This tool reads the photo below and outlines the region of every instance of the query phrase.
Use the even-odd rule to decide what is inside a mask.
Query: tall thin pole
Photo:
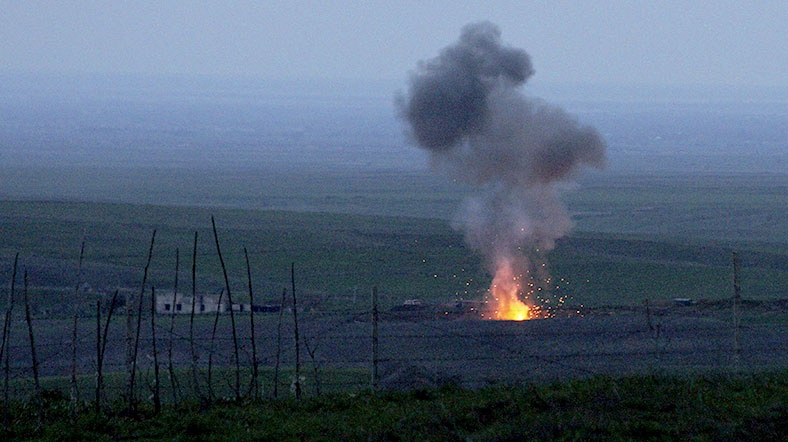
[[[168,342],[168,350],[167,354],[168,360],[168,373],[173,404],[177,404],[178,400],[178,392],[179,388],[175,373],[173,358],[174,334],[174,326],[175,318],[177,313],[176,309],[178,298],[178,286],[180,262],[179,253],[179,249],[176,247],[175,260],[175,277],[174,282],[170,316]]]
[[[285,307],[286,297],[286,288],[283,288],[282,293],[279,311],[279,315],[277,325],[277,342],[274,374],[273,387],[273,392],[274,398],[278,398],[279,375],[280,367],[282,343],[282,324]]]
[[[97,348],[97,355],[96,400],[96,413],[98,414],[100,410],[101,401],[103,397],[103,362],[107,344],[109,331],[109,327],[115,307],[119,291],[120,290],[115,290],[110,302],[108,314],[104,324],[103,333],[97,330],[100,342]],[[100,317],[100,300],[97,304],[99,314],[96,317]]]
[[[236,325],[233,308],[233,304],[228,275],[223,257],[221,252],[219,240],[214,218],[212,215],[211,220],[217,252],[223,273],[227,295],[231,324],[233,345],[234,349],[235,377],[235,389],[236,399],[240,399],[240,370],[239,347],[237,336]]]
[[[244,246],[244,253],[246,262],[248,285],[250,304],[250,341],[252,353],[252,388],[254,401],[255,400],[259,399],[259,371],[257,355],[255,325],[254,302],[254,296],[252,282],[251,270],[247,248]]]
[[[34,381],[34,393],[35,397],[34,402],[37,409],[38,429],[42,429],[44,421],[42,406],[41,388],[39,380],[39,373],[38,368],[39,364],[36,352],[33,327],[32,323],[30,305],[28,293],[28,273],[26,267],[24,270],[24,279],[23,292],[25,308],[25,317],[28,329],[30,349],[31,351],[32,366]]]
[[[297,311],[297,300],[295,288],[294,263],[291,263],[291,285],[293,301],[294,336],[295,344],[295,378],[294,382],[296,399],[300,399],[301,395],[300,366],[300,344]]]
[[[213,358],[215,346],[215,342],[218,325],[221,312],[221,308],[224,291],[223,289],[219,295],[216,308],[210,342],[208,358],[207,376],[208,392],[209,400],[212,402],[215,396],[214,393],[212,380]]]
[[[15,285],[17,270],[19,253],[16,253],[13,265],[9,296],[8,297],[8,304],[4,319],[2,348],[0,348],[0,355],[5,355],[4,374],[3,405],[3,417],[4,428],[8,429],[10,425],[9,403],[10,399],[10,349],[11,345],[10,338],[11,329],[10,324],[12,319],[15,293]]]
[[[156,303],[155,286],[152,286],[151,293],[150,323],[151,327],[151,337],[154,373],[154,389],[153,394],[154,408],[154,412],[157,416],[161,410],[160,375],[158,355],[156,339],[157,339],[156,332]]]
[[[136,328],[128,315],[127,317],[127,357],[128,383],[127,387],[128,403],[128,409],[130,412],[135,410],[136,405],[135,400],[135,380],[137,368],[137,358],[139,347],[143,299],[149,269],[152,257],[155,241],[156,231],[154,228],[152,235],[146,263],[143,274],[140,293],[137,299],[136,310]],[[126,308],[133,308],[128,302]]]
[[[70,412],[72,419],[76,419],[76,410],[78,395],[78,389],[76,373],[77,369],[77,350],[78,324],[79,308],[81,303],[80,294],[81,277],[84,253],[85,245],[85,241],[82,241],[80,250],[77,274],[77,280],[75,285],[73,305],[73,315],[71,347],[72,352],[71,357],[70,399]]]
[[[740,330],[740,300],[741,302],[740,287],[739,266],[740,264],[738,252],[733,252],[732,256],[733,272],[733,287],[734,291],[733,302],[734,337],[734,359],[737,365],[740,361],[741,353]]]
[[[189,324],[189,338],[191,366],[193,386],[193,391],[196,397],[203,398],[200,392],[197,365],[198,358],[195,346],[194,335],[194,327],[195,311],[197,302],[196,291],[196,267],[198,236],[198,231],[195,231],[194,234],[192,259],[191,280],[191,289],[192,303]]]
[[[371,386],[373,391],[377,389],[378,385],[379,374],[378,370],[379,354],[378,321],[379,317],[377,287],[373,287],[372,296],[372,369]]]
[[[100,298],[96,300],[96,375],[94,412],[98,417],[101,407],[101,383],[102,361],[101,318],[101,300]]]

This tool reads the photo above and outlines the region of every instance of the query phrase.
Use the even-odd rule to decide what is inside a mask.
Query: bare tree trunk
[[[4,428],[7,430],[10,426],[9,402],[10,400],[10,362],[11,344],[10,339],[11,323],[13,311],[15,294],[15,283],[17,271],[19,253],[16,253],[13,265],[7,307],[4,320],[2,348],[0,352],[0,356],[5,356],[4,373],[3,413]]]
[[[71,372],[70,385],[70,413],[72,420],[76,418],[76,410],[78,398],[77,371],[77,363],[76,365],[77,353],[78,321],[79,309],[81,302],[80,296],[81,276],[85,245],[85,241],[82,241],[80,251],[78,264],[77,279],[74,292],[73,309],[72,338]]]
[[[158,415],[161,410],[160,383],[159,366],[156,337],[156,325],[155,321],[156,317],[156,311],[155,286],[152,286],[151,293],[151,302],[150,317],[152,350],[154,374],[153,396],[154,408],[154,414]]]
[[[286,288],[283,288],[280,305],[279,316],[277,326],[277,341],[275,365],[273,385],[273,390],[274,398],[278,398],[279,374],[282,344],[282,335],[281,331],[286,298]]]
[[[154,228],[152,235],[146,263],[143,274],[140,293],[137,299],[136,310],[137,316],[136,327],[129,327],[127,322],[127,345],[130,344],[130,353],[127,346],[127,358],[128,380],[127,388],[128,404],[128,412],[134,412],[136,407],[135,394],[135,380],[137,368],[137,357],[139,346],[139,340],[141,328],[141,322],[143,298],[150,264],[152,257],[156,233]],[[126,308],[134,308],[128,302]]]
[[[28,329],[30,347],[32,363],[32,367],[34,382],[34,404],[37,410],[38,419],[37,428],[39,430],[43,428],[44,420],[43,416],[41,390],[39,379],[39,370],[38,372],[39,363],[36,352],[34,333],[31,317],[30,306],[28,292],[28,275],[27,270],[25,267],[23,282],[24,280],[23,292],[25,307],[25,317]]]
[[[226,268],[220,248],[219,239],[214,218],[212,215],[211,219],[217,252],[223,273],[226,288],[231,324],[234,353],[235,375],[235,382],[234,387],[236,400],[240,399],[240,370],[239,347],[237,336],[236,326],[233,308],[233,303],[228,276]]]
[[[294,337],[295,345],[295,378],[294,382],[296,399],[300,399],[301,395],[300,364],[300,343],[297,312],[297,300],[295,288],[294,263],[291,263],[291,286],[293,302]]]
[[[252,353],[252,375],[251,386],[254,400],[258,400],[260,396],[259,385],[259,371],[257,355],[254,313],[254,298],[250,265],[247,248],[244,246],[244,252],[246,263],[250,304],[250,341]]]
[[[175,318],[177,313],[176,309],[178,288],[179,270],[179,249],[176,248],[175,280],[173,289],[172,308],[170,319],[169,328],[168,357],[168,372],[173,404],[177,404],[178,400],[178,384],[175,373],[173,361],[174,329]]]
[[[190,314],[189,333],[189,338],[191,362],[191,367],[193,386],[193,393],[196,398],[203,399],[200,391],[197,365],[198,357],[195,346],[194,335],[194,327],[195,311],[197,302],[196,291],[196,266],[197,252],[198,232],[194,231],[194,236],[192,260],[191,283],[192,306]]]

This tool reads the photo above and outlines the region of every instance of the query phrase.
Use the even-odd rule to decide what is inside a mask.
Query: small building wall
[[[192,297],[177,293],[174,298],[172,294],[157,294],[156,299],[156,312],[159,314],[191,314],[193,307],[195,314],[202,314],[228,311],[226,301],[219,302],[219,296],[213,295],[201,295],[196,297],[196,302]]]

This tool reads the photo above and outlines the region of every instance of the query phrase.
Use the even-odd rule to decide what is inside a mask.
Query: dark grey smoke
[[[419,144],[429,149],[447,149],[458,143],[463,137],[480,131],[484,128],[488,105],[487,97],[501,82],[511,85],[522,84],[533,72],[528,55],[522,50],[503,47],[499,43],[500,33],[495,25],[486,22],[464,27],[458,43],[445,49],[438,57],[423,64],[412,80],[410,97],[404,111]]]
[[[555,240],[565,234],[571,226],[570,218],[558,198],[557,183],[569,180],[581,166],[603,167],[605,163],[605,143],[595,129],[580,124],[560,108],[524,96],[519,89],[534,72],[528,54],[522,50],[501,45],[499,28],[488,21],[464,26],[458,41],[442,50],[436,58],[421,63],[411,77],[408,93],[399,103],[400,111],[416,144],[430,152],[432,165],[476,186],[479,193],[465,202],[459,221],[470,244],[482,252],[493,266],[500,258],[520,262],[525,248],[551,249]]]

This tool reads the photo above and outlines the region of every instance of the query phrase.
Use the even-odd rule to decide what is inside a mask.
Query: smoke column
[[[464,232],[468,243],[485,257],[489,270],[495,274],[491,290],[491,316],[503,318],[499,311],[507,309],[508,302],[496,293],[496,289],[507,291],[508,297],[533,305],[528,293],[544,278],[538,267],[543,267],[539,257],[554,247],[555,240],[566,234],[571,226],[570,216],[558,198],[557,183],[567,181],[583,166],[602,168],[605,163],[605,143],[595,129],[580,124],[560,108],[524,96],[519,89],[534,72],[528,54],[522,50],[501,45],[499,27],[487,21],[465,25],[457,42],[443,49],[437,57],[420,63],[410,79],[408,94],[400,98],[398,105],[402,117],[408,124],[409,134],[417,145],[429,152],[432,166],[474,186],[478,193],[464,201],[456,223]]]

